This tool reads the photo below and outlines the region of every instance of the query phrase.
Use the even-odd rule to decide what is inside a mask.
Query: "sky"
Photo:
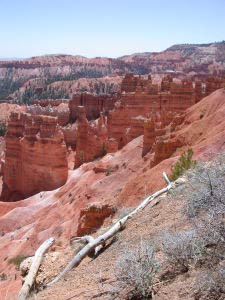
[[[173,44],[186,43],[204,43],[225,40],[225,0],[98,0],[0,0],[0,57],[10,58],[15,57],[20,58],[48,54],[66,54],[81,55],[89,57],[103,56],[112,57],[117,57],[138,52],[152,52],[164,50]]]

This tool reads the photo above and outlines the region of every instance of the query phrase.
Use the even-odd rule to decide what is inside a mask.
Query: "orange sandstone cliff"
[[[106,122],[106,118],[101,114],[99,120],[98,118],[97,123],[89,123],[86,117],[85,111],[85,107],[79,105],[78,110],[78,126],[77,131],[76,150],[75,163],[75,167],[78,167],[85,162],[92,161],[99,157],[100,157],[106,154],[106,142],[108,134],[107,129]]]
[[[66,155],[66,147],[63,139],[63,135],[57,124],[57,118],[46,116],[32,115],[24,113],[12,113],[9,121],[7,133],[5,139],[6,146],[5,159],[2,163],[3,167],[3,188],[1,198],[4,201],[9,201],[18,200],[32,195],[41,191],[52,190],[65,184],[68,174],[68,169]]]

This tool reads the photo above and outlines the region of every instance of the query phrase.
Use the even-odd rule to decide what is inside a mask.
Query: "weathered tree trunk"
[[[104,243],[122,229],[123,229],[128,219],[132,218],[135,214],[141,210],[142,210],[153,200],[160,195],[167,191],[171,188],[171,184],[165,172],[164,171],[163,176],[164,180],[166,181],[167,185],[166,187],[149,196],[142,201],[139,206],[126,216],[121,219],[114,224],[108,231],[98,237],[94,239],[93,237],[87,236],[79,238],[78,236],[77,240],[84,240],[88,242],[89,243],[74,256],[74,257],[64,269],[56,278],[47,284],[47,286],[49,286],[55,283],[64,277],[71,269],[79,264],[90,252],[94,250],[96,251],[96,247]]]
[[[41,245],[37,250],[35,253],[35,255],[28,274],[22,287],[19,293],[19,300],[25,300],[28,296],[30,290],[34,282],[44,254],[54,242],[56,240],[52,237],[51,237],[43,243]]]

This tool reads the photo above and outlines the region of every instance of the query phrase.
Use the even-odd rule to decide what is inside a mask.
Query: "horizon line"
[[[35,58],[39,57],[52,56],[66,56],[81,57],[89,59],[102,58],[114,59],[118,59],[123,57],[141,54],[147,54],[152,53],[152,54],[156,53],[160,53],[165,51],[175,46],[186,46],[184,45],[191,46],[209,46],[213,44],[220,44],[225,43],[225,40],[220,40],[222,41],[217,41],[206,43],[182,43],[174,44],[170,46],[163,50],[159,51],[142,51],[126,54],[119,56],[114,57],[106,56],[85,56],[81,54],[77,54],[59,53],[49,53],[34,55],[22,57],[0,57],[0,61],[5,61],[3,62],[12,61],[17,61]]]

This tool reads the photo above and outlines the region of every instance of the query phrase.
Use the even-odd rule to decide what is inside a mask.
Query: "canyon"
[[[88,93],[76,94],[68,101],[63,99],[51,100],[38,100],[35,104],[25,107],[26,113],[12,112],[8,122],[8,129],[5,139],[6,148],[5,155],[2,159],[1,168],[3,175],[3,184],[1,200],[8,201],[20,200],[33,195],[38,192],[52,190],[66,183],[68,172],[68,164],[76,168],[87,162],[95,161],[109,153],[115,153],[137,137],[143,136],[142,156],[152,155],[150,166],[153,167],[171,156],[178,148],[182,148],[187,143],[181,139],[174,139],[174,133],[182,123],[184,118],[183,114],[187,109],[200,101],[205,96],[225,85],[225,79],[217,77],[208,77],[204,82],[185,79],[177,81],[170,75],[163,77],[160,84],[153,83],[151,76],[145,77],[138,76],[128,73],[122,81],[120,95],[92,95]],[[107,173],[113,171],[114,167],[104,171]],[[36,176],[31,176],[35,172]]]
[[[7,103],[7,107],[13,107],[1,119],[7,124],[7,133],[1,140],[1,155],[2,189],[0,205],[0,274],[7,274],[7,279],[0,282],[0,298],[5,296],[6,290],[10,289],[10,296],[16,295],[21,286],[19,271],[8,261],[18,255],[31,256],[42,242],[51,236],[55,236],[58,244],[51,250],[59,255],[70,248],[70,239],[80,235],[93,234],[112,223],[114,218],[118,218],[121,209],[135,206],[147,195],[164,186],[161,174],[165,171],[170,174],[171,168],[185,150],[192,147],[195,159],[205,160],[225,150],[225,133],[224,129],[225,111],[225,78],[221,76],[207,76],[200,74],[196,77],[167,75],[155,80],[154,76],[141,76],[128,73],[121,78],[120,89],[108,95],[96,95],[86,92],[73,95],[69,100],[63,98],[53,99],[36,99],[32,105],[17,106]],[[59,294],[60,283],[40,293],[40,299],[52,299],[55,287]],[[89,289],[84,282],[77,289]],[[138,57],[124,57],[123,60],[134,60]],[[73,288],[67,286],[67,296]],[[177,48],[169,51],[174,52],[181,51]],[[155,59],[163,59],[155,54]],[[43,66],[47,67],[47,62],[43,61]],[[24,67],[24,62],[17,67]],[[35,67],[40,67],[39,62]]]

